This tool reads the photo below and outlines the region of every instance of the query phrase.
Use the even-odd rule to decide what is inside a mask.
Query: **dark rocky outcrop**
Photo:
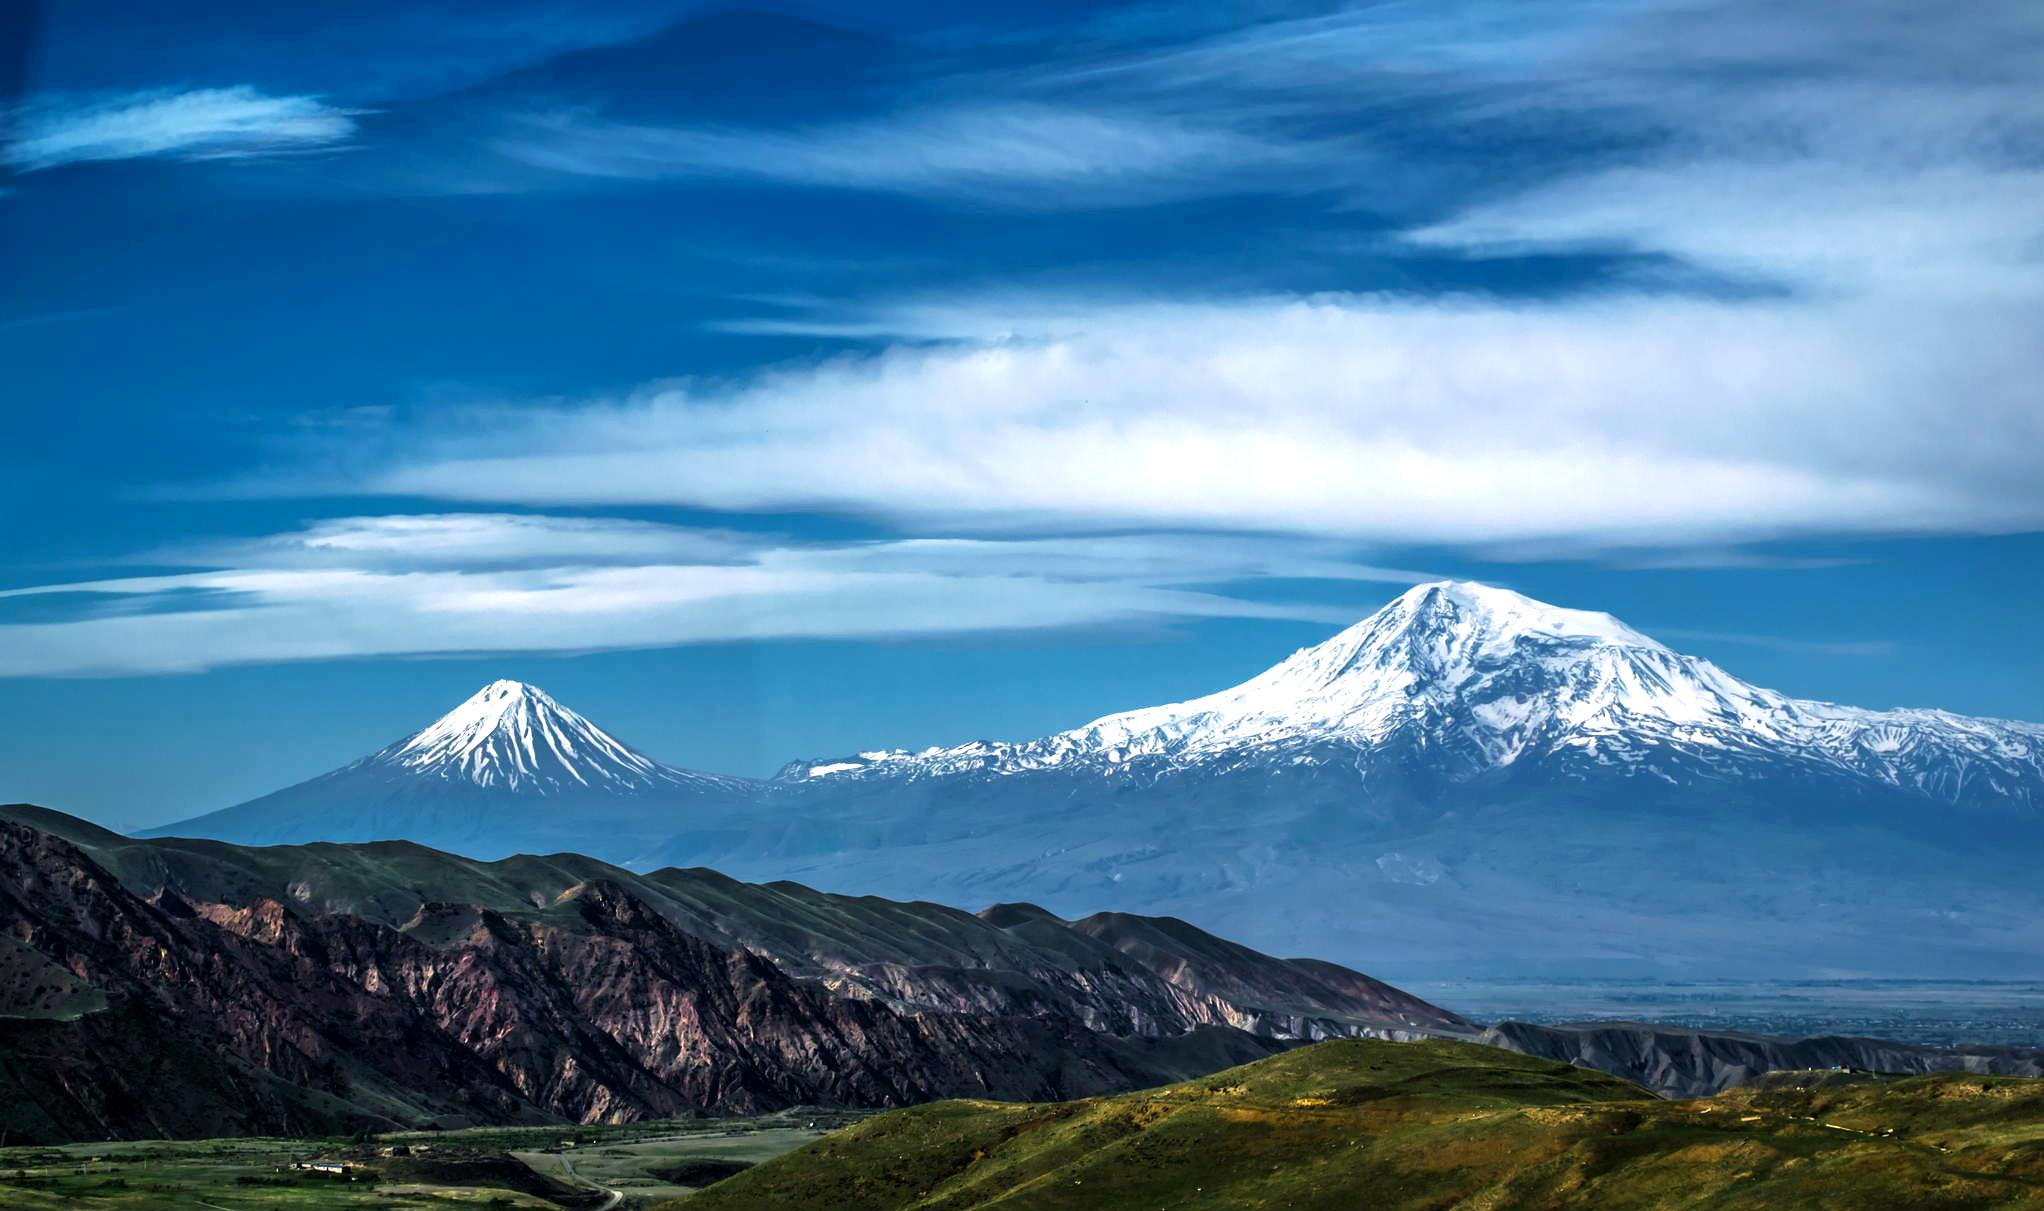
[[[1740,1085],[1772,1071],[1839,1069],[1911,1075],[1948,1071],[2017,1076],[2044,1076],[2044,1049],[1993,1047],[1946,1049],[1871,1039],[1831,1036],[1792,1040],[1767,1036],[1628,1022],[1601,1022],[1548,1025],[1506,1022],[1483,1032],[1477,1041],[1519,1052],[1615,1074],[1667,1097],[1702,1097]]]
[[[47,809],[14,805],[0,815],[67,838],[142,895],[165,889],[196,900],[238,904],[273,898],[308,916],[344,913],[391,926],[433,947],[466,938],[484,909],[513,920],[545,919],[571,932],[587,930],[585,919],[555,906],[584,883],[614,886],[712,946],[761,954],[789,975],[819,980],[844,995],[881,1001],[905,1012],[979,1013],[1068,1019],[1115,1036],[1167,1037],[1203,1026],[1233,1026],[1286,1041],[1341,1036],[1400,1037],[1415,1030],[1474,1034],[1478,1027],[1451,1013],[1338,964],[1273,957],[1221,939],[1179,920],[1109,913],[1068,921],[1032,904],[1000,904],[977,914],[935,903],[832,894],[789,882],[745,883],[710,870],[668,868],[643,875],[576,854],[524,855],[488,863],[403,842],[250,848],[197,839],[132,840]]]
[[[1311,960],[1272,958],[1172,919],[1106,914],[1068,921],[1032,904],[1000,904],[977,915],[929,903],[828,895],[796,884],[745,884],[702,869],[636,874],[571,854],[483,863],[404,844],[248,848],[203,841],[133,841],[42,809],[0,809],[0,1127],[16,1140],[345,1131],[401,1123],[616,1121],[690,1113],[743,1113],[801,1104],[884,1107],[949,1096],[1047,1100],[1114,1091],[1209,1072],[1315,1038],[1456,1036],[1616,1074],[1667,1096],[1699,1096],[1786,1068],[2044,1075],[2044,1051],[1994,1047],[1951,1051],[1861,1039],[1787,1039],[1624,1023],[1482,1028],[1351,969]]]
[[[267,896],[241,905],[192,900],[171,889],[142,900],[75,845],[30,827],[0,823],[0,929],[17,951],[31,953],[97,994],[104,1006],[74,1015],[0,1020],[0,1088],[10,1095],[4,1124],[13,1138],[44,1139],[329,1131],[367,1123],[611,1121],[700,1112],[750,1112],[794,1105],[891,1106],[949,1096],[1052,1100],[1134,1087],[1265,1056],[1283,1044],[1224,1027],[1155,1038],[1116,1038],[1064,1016],[915,1012],[788,975],[763,955],[718,946],[688,932],[614,882],[579,883],[527,920],[472,906],[425,904],[410,923],[442,940],[431,946],[402,929],[343,913],[306,916]]]

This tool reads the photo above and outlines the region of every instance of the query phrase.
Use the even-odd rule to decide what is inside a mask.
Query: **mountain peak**
[[[493,732],[530,723],[535,718],[559,717],[581,719],[539,688],[520,681],[500,679],[484,686],[435,722],[403,742],[401,752],[436,749],[453,740],[463,752],[480,745]]]
[[[498,679],[483,687],[471,698],[520,697],[528,696],[551,700],[550,696],[538,687],[526,682],[509,679]]]
[[[1404,728],[1445,728],[1506,763],[1537,735],[1577,726],[1616,710],[1692,720],[1708,715],[1747,716],[1770,709],[1773,700],[1705,663],[1680,656],[1608,614],[1558,607],[1501,587],[1469,581],[1444,580],[1415,585],[1366,619],[1232,688],[1189,701],[1128,711],[1026,745],[970,745],[923,754],[863,754],[860,760],[807,766],[809,778],[873,771],[905,775],[929,766],[1061,765],[1098,759],[1111,764],[1147,757],[1183,760],[1331,743],[1349,747],[1379,744]]]
[[[1388,700],[1450,692],[1514,662],[1574,662],[1612,649],[1672,658],[1670,650],[1605,613],[1561,608],[1504,588],[1466,581],[1438,581],[1414,586],[1366,619],[1318,645],[1304,649],[1234,692],[1255,689],[1257,697],[1272,701],[1322,700],[1332,695],[1351,705],[1356,696]]]
[[[1469,581],[1437,581],[1414,586],[1364,620],[1236,686],[1190,701],[1128,711],[1029,744],[968,746],[879,764],[898,777],[929,767],[1061,766],[1099,761],[1111,766],[1142,759],[1231,762],[1279,752],[1311,761],[1322,746],[1362,752],[1403,736],[1429,751],[1464,753],[1457,761],[1471,769],[1508,765],[1530,749],[1551,750],[1573,736],[1634,728],[1724,729],[1729,735],[1766,727],[1785,700],[1731,677],[1708,662],[1680,655],[1605,613],[1557,607],[1510,590]],[[811,766],[811,774],[868,769],[869,764]]]
[[[1470,581],[1444,580],[1417,585],[1345,634],[1367,633],[1390,625],[1409,629],[1416,626],[1464,625],[1492,640],[1515,640],[1526,637],[1559,641],[1597,642],[1666,651],[1662,645],[1607,613],[1558,607],[1506,588]]]
[[[560,709],[557,701],[543,689],[530,683],[511,679],[498,679],[487,684],[466,700],[464,704],[480,702],[506,702],[524,699],[556,709]]]
[[[676,780],[678,774],[613,737],[536,686],[516,680],[502,679],[489,683],[426,728],[365,760],[364,764],[396,767],[411,773],[484,787],[543,794],[586,791],[634,793]]]
[[[598,835],[614,844],[649,843],[671,835],[695,806],[727,802],[751,789],[751,780],[675,768],[639,753],[538,687],[519,680],[492,681],[424,728],[364,758],[269,795],[156,830],[156,835],[206,836],[252,844],[290,844],[313,840],[376,840],[400,838],[483,857],[575,847]]]

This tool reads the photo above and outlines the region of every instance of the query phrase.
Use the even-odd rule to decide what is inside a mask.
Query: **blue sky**
[[[1903,3],[1154,3],[1019,7],[507,3],[485,15],[444,4],[150,6],[76,1],[3,33],[27,68],[7,105],[0,325],[7,441],[0,443],[0,791],[132,827],[236,802],[381,746],[499,675],[531,679],[659,758],[737,773],[861,747],[1035,735],[1113,710],[1217,689],[1366,614],[1416,579],[1463,575],[1613,614],[1752,680],[1810,697],[2044,719],[2044,646],[2035,637],[2044,526],[2044,95],[2044,12],[1996,0],[1952,14]]]

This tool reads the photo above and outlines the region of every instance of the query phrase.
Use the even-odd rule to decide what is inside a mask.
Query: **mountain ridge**
[[[0,1128],[33,1140],[217,1134],[223,1125],[271,1135],[447,1121],[620,1121],[693,1113],[747,1113],[796,1105],[889,1106],[946,1097],[1079,1097],[1207,1071],[1314,1038],[1360,1033],[1416,1038],[1439,1028],[1470,1035],[1475,1024],[1401,993],[1355,1000],[1322,974],[1171,926],[1183,953],[1133,957],[1070,923],[1033,915],[1028,938],[953,908],[828,897],[792,885],[746,886],[708,872],[662,871],[646,878],[575,855],[481,863],[403,843],[251,848],[206,841],[125,839],[47,809],[1,808],[0,822]]]
[[[1682,654],[1603,613],[1560,609],[1503,589],[1446,581],[1414,587],[1367,619],[1235,686],[1185,702],[1113,714],[1037,740],[821,757],[789,765],[769,783],[772,823],[730,818],[723,832],[685,832],[646,857],[654,863],[683,857],[756,878],[771,870],[823,886],[943,899],[1028,900],[1068,912],[1104,905],[1214,925],[1263,949],[1358,959],[1412,979],[1457,971],[1578,973],[1615,964],[1729,974],[1822,970],[1882,974],[2044,971],[2044,897],[2023,869],[2044,819],[2044,726],[1917,709],[1876,711],[1794,698],[1744,682],[1708,661]]]
[[[1174,921],[1164,926],[1178,940],[1139,959],[1116,948],[1119,939],[1145,919],[1118,913],[1070,921],[1038,909],[1006,918],[998,907],[977,914],[939,904],[834,895],[786,881],[749,885],[712,870],[671,868],[641,874],[574,853],[481,861],[404,842],[258,847],[179,838],[129,839],[48,808],[0,806],[0,817],[65,840],[145,896],[168,894],[202,902],[241,903],[272,899],[311,916],[351,916],[422,938],[459,939],[489,913],[505,918],[537,917],[574,927],[561,910],[616,888],[715,946],[767,956],[790,974],[910,1011],[1055,1014],[1120,1034],[1170,1034],[1214,1024],[1282,1037],[1310,1038],[1437,1029],[1473,1035],[1476,1024],[1337,964],[1273,958]]]
[[[1617,962],[1730,973],[1831,970],[1872,974],[2044,971],[2044,898],[2024,869],[2044,811],[2044,726],[1917,709],[1875,711],[1789,697],[1677,652],[1606,614],[1556,607],[1492,586],[1445,581],[1413,587],[1367,618],[1236,686],[1184,702],[1121,712],[1035,740],[865,752],[794,762],[765,782],[692,775],[644,794],[513,794],[436,777],[362,778],[360,764],[224,812],[155,830],[258,844],[404,837],[484,857],[584,849],[636,869],[708,866],[754,881],[791,878],[831,891],[959,903],[1034,902],[1071,920],[1107,909],[1183,918],[1277,953],[1313,953],[1418,979],[1456,970],[1581,972]],[[545,747],[517,729],[518,747],[488,767],[505,771]],[[420,733],[462,738],[474,729],[452,717]]]
[[[1781,1065],[1838,1064],[1911,1072],[2039,1073],[2044,1052],[2014,1048],[1939,1049],[1857,1039],[1788,1040],[1621,1023],[1486,1028],[1324,960],[1277,960],[1177,920],[1110,913],[1070,922],[1032,904],[1001,904],[980,912],[737,882],[711,872],[661,871],[645,877],[573,854],[482,863],[404,843],[252,848],[207,841],[126,839],[47,809],[0,807],[0,1130],[31,1140],[350,1132],[398,1125],[624,1120],[676,1114],[750,1112],[798,1104],[885,1106],[959,1096],[996,1099],[1081,1097],[1196,1075],[1322,1038],[1463,1039],[1612,1072],[1669,1094],[1705,1093]]]

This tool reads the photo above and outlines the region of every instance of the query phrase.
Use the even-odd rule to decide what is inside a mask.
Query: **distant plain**
[[[1994,1045],[2035,1046],[2044,1041],[2044,981],[1972,981],[1881,979],[1683,979],[1526,977],[1512,978],[1404,979],[1399,986],[1483,1023],[1513,1020],[1539,1023],[1630,1020],[1797,1038],[1832,1035],[1878,1038],[1932,1046]]]

